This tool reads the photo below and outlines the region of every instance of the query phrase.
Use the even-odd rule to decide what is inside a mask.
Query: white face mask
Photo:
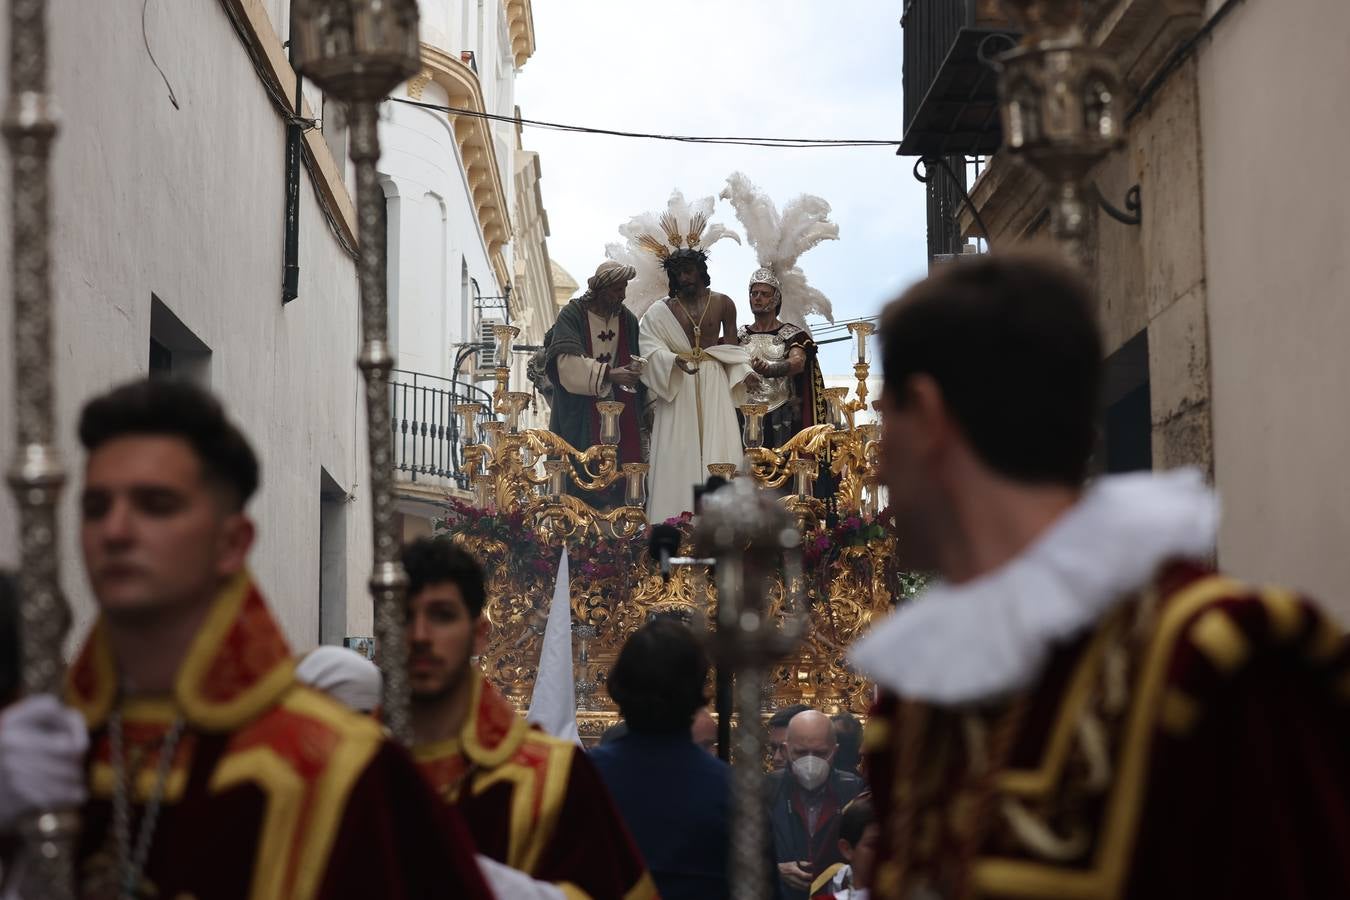
[[[808,791],[813,791],[821,786],[825,781],[830,771],[830,764],[827,760],[814,756],[805,756],[793,762],[791,768],[794,776],[802,788]]]

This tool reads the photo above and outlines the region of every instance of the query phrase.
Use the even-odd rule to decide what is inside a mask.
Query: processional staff
[[[11,205],[14,384],[16,439],[15,456],[7,477],[19,510],[22,661],[22,681],[25,694],[60,693],[64,671],[63,644],[71,616],[60,586],[56,509],[66,477],[54,444],[53,305],[50,282],[50,150],[57,128],[51,99],[46,92],[47,45],[45,0],[10,0],[9,98],[2,126],[11,157]],[[78,813],[70,810],[43,810],[26,818],[19,826],[26,848],[26,884],[40,886],[41,896],[61,900],[74,896],[73,844],[79,825]]]
[[[363,344],[358,363],[365,378],[373,529],[374,560],[370,586],[375,608],[375,628],[383,677],[382,710],[391,733],[402,743],[410,743],[409,688],[406,669],[407,649],[402,623],[407,579],[401,565],[393,486],[393,449],[389,376],[395,362],[387,336],[386,236],[381,215],[385,197],[378,181],[378,106],[389,91],[421,70],[417,0],[296,0],[292,6],[291,35],[298,70],[330,96],[348,104],[351,133],[351,158],[355,166],[359,253],[358,260]]]
[[[771,852],[768,814],[764,798],[763,756],[766,736],[761,716],[764,675],[772,662],[790,652],[803,636],[807,621],[801,600],[800,533],[792,515],[770,494],[757,488],[752,477],[744,476],[706,497],[692,537],[696,553],[714,560],[718,603],[717,628],[711,638],[712,654],[719,669],[734,672],[736,705],[739,718],[733,773],[732,846],[730,856],[732,891],[737,900],[767,900],[775,894],[766,862]],[[780,572],[783,587],[781,627],[777,622],[770,587]]]

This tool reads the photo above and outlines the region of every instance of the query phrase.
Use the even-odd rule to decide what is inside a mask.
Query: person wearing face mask
[[[828,716],[816,710],[808,710],[795,715],[788,724],[785,745],[786,770],[770,775],[770,818],[780,883],[780,893],[784,900],[805,900],[816,874],[842,860],[838,845],[841,810],[865,788],[858,776],[832,768],[838,747],[832,723]]]

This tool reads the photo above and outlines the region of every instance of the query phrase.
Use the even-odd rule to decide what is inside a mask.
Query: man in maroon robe
[[[883,315],[883,470],[906,564],[941,573],[942,582],[877,626],[852,652],[852,661],[886,691],[867,730],[869,769],[883,826],[882,857],[872,888],[883,898],[1313,898],[1350,896],[1350,658],[1343,630],[1309,601],[1286,589],[1250,586],[1212,570],[1218,510],[1198,471],[1103,476],[1084,487],[1094,443],[1102,354],[1089,291],[1078,276],[1055,259],[1004,253],[950,266],[910,290]]]
[[[443,816],[408,756],[388,740],[377,723],[296,682],[292,654],[245,562],[255,531],[243,508],[258,484],[258,462],[246,440],[210,395],[186,383],[158,380],[132,383],[91,401],[80,416],[80,438],[88,453],[80,505],[84,560],[100,615],[69,674],[67,701],[86,721],[91,735],[86,777],[90,798],[83,810],[78,861],[80,897],[192,897],[202,900],[487,896],[463,823]]]
[[[505,698],[485,680],[472,658],[486,639],[489,622],[482,612],[486,592],[480,567],[466,552],[444,538],[418,540],[404,549],[404,565],[409,577],[409,667],[413,698],[414,754],[425,776],[448,806],[460,810],[481,853],[539,880],[556,884],[569,896],[641,899],[656,896],[653,882],[598,773],[579,746],[530,727]]]

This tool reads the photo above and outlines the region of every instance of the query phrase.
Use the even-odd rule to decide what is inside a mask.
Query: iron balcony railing
[[[900,156],[945,157],[993,153],[1002,141],[997,104],[997,79],[991,59],[1014,45],[1016,38],[998,0],[907,0],[901,22],[903,29],[903,137]]]
[[[468,476],[462,473],[464,445],[474,442],[475,437],[461,434],[460,420],[455,410],[456,404],[477,403],[487,416],[492,410],[492,394],[474,385],[432,375],[393,369],[390,386],[393,408],[392,423],[396,472],[401,473],[410,481],[441,479],[453,480],[461,489],[469,486]]]
[[[908,131],[928,91],[962,28],[971,26],[975,23],[976,0],[907,0],[901,20],[903,31],[903,80],[904,130]]]

